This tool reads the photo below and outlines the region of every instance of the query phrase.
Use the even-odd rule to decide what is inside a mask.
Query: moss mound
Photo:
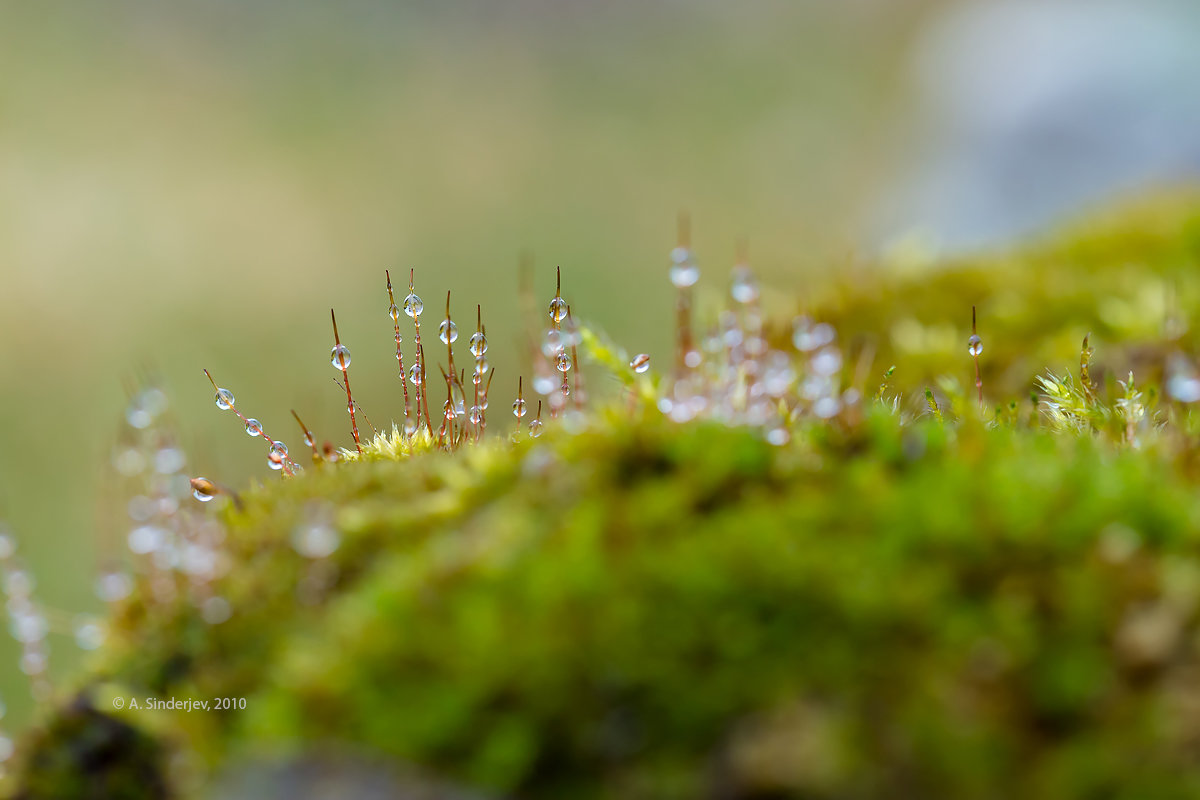
[[[1150,426],[1136,448],[1105,431],[1067,436],[1045,426],[1025,399],[998,426],[952,402],[945,423],[927,417],[901,425],[886,405],[869,405],[859,419],[801,427],[787,447],[771,447],[758,432],[706,423],[672,425],[650,410],[598,412],[575,434],[555,428],[536,440],[326,467],[243,495],[243,507],[224,510],[234,568],[217,587],[233,614],[215,625],[190,602],[151,602],[146,587],[122,608],[111,645],[85,687],[93,707],[74,704],[23,744],[23,797],[74,797],[77,774],[55,755],[79,746],[70,714],[109,715],[113,698],[245,698],[245,708],[205,713],[123,711],[116,722],[183,756],[168,772],[178,793],[203,795],[204,778],[238,761],[344,751],[412,767],[488,795],[533,798],[1172,798],[1200,794],[1200,497],[1195,488],[1196,443],[1187,407],[1167,403],[1158,408],[1171,433]],[[834,287],[820,313],[851,333],[882,323],[879,351],[915,374],[941,370],[938,326],[975,302],[991,313],[989,380],[1026,398],[1042,362],[1017,375],[1029,361],[1077,351],[1082,332],[1121,342],[1096,369],[1113,373],[1182,346],[1113,304],[1141,302],[1123,288],[1127,273],[1174,291],[1181,315],[1200,305],[1200,288],[1185,277],[1200,253],[1194,205],[1162,222],[1162,213],[1011,261],[1012,287],[976,263],[922,274],[888,273],[856,293]],[[338,533],[341,546],[325,558],[303,557],[294,542],[315,519]],[[997,311],[1022,293],[1040,306],[1010,317]],[[968,375],[960,321],[954,370]],[[903,338],[909,316],[921,319],[922,332]],[[1051,261],[1067,268],[1046,278]]]

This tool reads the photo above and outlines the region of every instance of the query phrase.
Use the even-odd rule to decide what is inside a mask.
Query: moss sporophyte
[[[189,461],[160,387],[134,389],[112,460],[114,491],[127,497],[125,539],[104,552],[95,591],[110,609],[106,619],[66,614],[41,604],[12,534],[0,533],[0,569],[13,638],[40,712],[19,742],[0,737],[16,797],[79,797],[92,784],[114,797],[155,798],[235,785],[246,761],[284,759],[264,780],[275,789],[319,760],[336,758],[353,773],[412,787],[435,775],[460,796],[621,798],[996,797],[1139,796],[1192,797],[1197,789],[1200,675],[1200,491],[1200,379],[1186,322],[1200,312],[1200,215],[1193,204],[1137,214],[1012,255],[920,270],[882,262],[868,279],[831,277],[788,299],[755,276],[742,241],[719,303],[704,282],[685,215],[663,270],[663,289],[675,292],[672,354],[627,353],[589,324],[587,298],[571,297],[572,271],[560,268],[540,301],[522,296],[528,317],[516,373],[495,383],[483,303],[475,303],[475,327],[460,338],[449,291],[433,344],[423,340],[415,270],[401,299],[386,271],[387,335],[395,343],[394,421],[376,430],[351,390],[351,352],[332,310],[331,361],[350,422],[339,445],[317,439],[303,407],[291,412],[304,446],[290,451],[276,422],[249,417],[206,369],[216,406],[266,446],[268,483],[231,489],[210,466]],[[244,707],[217,716],[114,708],[115,698],[245,698]],[[63,631],[95,653],[84,673],[57,686],[49,680],[50,637]],[[489,397],[515,388],[510,423],[488,419]]]

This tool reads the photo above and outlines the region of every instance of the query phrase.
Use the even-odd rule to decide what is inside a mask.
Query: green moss
[[[953,325],[955,353],[877,345],[880,363],[899,365],[880,397],[902,390],[919,409],[926,375],[973,374],[962,331],[976,302],[985,344],[985,385],[1024,396],[1056,358],[1078,359],[1082,335],[1093,331],[1095,397],[1076,382],[1056,384],[1079,409],[1080,425],[1039,424],[1024,401],[988,424],[951,383],[940,382],[944,423],[928,416],[902,425],[886,399],[859,418],[801,427],[787,447],[771,447],[756,432],[706,423],[672,426],[644,407],[596,413],[578,434],[552,429],[536,442],[493,441],[457,454],[399,452],[326,468],[244,494],[242,509],[225,509],[234,568],[215,588],[234,609],[229,621],[209,626],[190,603],[130,601],[117,621],[117,640],[90,678],[96,709],[112,696],[245,697],[246,710],[202,714],[124,712],[118,722],[72,705],[26,743],[20,783],[28,797],[71,797],[83,768],[63,756],[79,741],[72,714],[138,729],[120,763],[148,764],[159,745],[186,754],[193,774],[217,772],[233,760],[342,747],[416,766],[498,795],[532,798],[1191,797],[1200,792],[1200,627],[1200,495],[1195,490],[1196,445],[1186,411],[1103,380],[1168,349],[1140,305],[1124,318],[1114,303],[1140,303],[1128,280],[1175,286],[1183,312],[1200,305],[1200,285],[1188,277],[1200,253],[1200,216],[1189,205],[1161,227],[1162,214],[1023,256],[911,275],[887,271],[855,292],[839,288],[817,312],[850,332],[872,320],[878,334],[919,319],[911,342],[938,343],[937,325]],[[344,538],[339,549],[318,567],[292,549],[292,530],[314,514],[329,514]],[[1145,427],[1135,449],[1125,435],[1130,402],[1170,418],[1170,433]]]

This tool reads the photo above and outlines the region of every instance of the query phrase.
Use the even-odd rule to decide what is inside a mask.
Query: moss
[[[148,769],[168,742],[202,776],[236,759],[300,755],[332,746],[411,765],[496,795],[531,798],[1190,797],[1200,792],[1200,627],[1200,497],[1195,490],[1196,443],[1184,410],[1103,378],[1168,349],[1139,306],[1126,319],[1113,303],[1140,303],[1129,274],[1160,289],[1175,284],[1181,312],[1200,305],[1200,283],[1193,284],[1200,215],[1187,204],[1015,257],[921,273],[885,272],[859,288],[835,287],[815,312],[850,332],[875,324],[879,362],[899,366],[861,417],[799,428],[790,445],[774,448],[753,431],[703,422],[673,426],[645,407],[595,413],[579,433],[551,429],[535,442],[492,441],[453,455],[384,444],[383,453],[247,492],[225,512],[235,569],[215,587],[234,609],[228,622],[207,625],[191,602],[129,601],[116,623],[117,640],[90,677],[98,708],[109,695],[246,699],[246,710],[201,714],[125,712],[115,720],[72,704],[23,745],[22,796],[72,797],[89,768],[66,756],[94,726],[122,731],[119,763]],[[907,403],[924,406],[924,374],[974,373],[959,334],[953,359],[939,350],[937,325],[958,326],[971,303],[979,304],[986,386],[1026,397],[1035,376],[1078,351],[1088,329],[1097,348],[1091,380],[1055,383],[1081,424],[1040,424],[1023,401],[986,424],[950,382],[939,384],[942,414],[900,424],[883,395],[905,390]],[[292,530],[314,514],[329,514],[343,537],[337,552],[316,565],[293,550]],[[1170,417],[1170,435],[1147,424],[1135,449],[1124,434],[1135,402]],[[903,349],[880,335],[919,319]]]

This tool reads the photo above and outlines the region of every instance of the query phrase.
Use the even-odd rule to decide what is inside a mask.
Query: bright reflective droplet
[[[193,495],[199,502],[210,502],[219,492],[215,484],[203,477],[197,477],[191,479],[190,483]]]
[[[840,351],[835,347],[826,347],[818,352],[811,358],[810,365],[812,371],[818,375],[825,376],[830,376],[836,373],[841,369],[842,363],[842,357]]]
[[[44,653],[37,651],[28,651],[23,654],[19,663],[20,668],[23,673],[30,676],[42,674],[46,670],[47,664],[47,658]]]
[[[215,396],[215,403],[218,408],[222,410],[228,410],[234,406],[235,400],[233,393],[227,389],[219,388]]]
[[[398,307],[393,303],[389,307],[389,315],[393,322],[398,322],[400,311]]]
[[[268,454],[268,466],[274,470],[280,470],[286,462],[288,451],[286,445],[281,442],[275,442]]]
[[[106,632],[102,624],[90,616],[82,616],[75,621],[74,630],[74,638],[77,646],[81,649],[88,651],[96,650],[102,645],[105,639]]]
[[[420,297],[413,293],[409,293],[404,300],[404,310],[406,314],[415,320],[423,311],[423,303]]]
[[[542,434],[543,428],[543,424],[540,419],[534,418],[529,424],[529,432],[531,437],[536,438]]]
[[[566,373],[571,369],[572,364],[571,359],[565,352],[560,352],[557,357],[555,365],[559,372]]]
[[[444,404],[444,417],[448,420],[452,420],[456,418],[457,411],[453,401],[447,400]]]
[[[971,356],[976,357],[980,355],[982,351],[982,342],[981,337],[973,334],[968,341],[968,351]]]
[[[259,437],[262,433],[262,428],[261,424],[257,419],[249,418],[246,422],[246,433],[252,437]]]
[[[326,558],[335,552],[340,545],[341,536],[338,530],[328,523],[323,521],[301,523],[293,530],[291,542],[294,548],[300,555],[313,559]]]
[[[102,574],[96,579],[95,592],[98,598],[107,603],[116,602],[125,598],[131,593],[133,586],[131,578],[123,572],[115,571],[109,571]]]
[[[699,280],[699,268],[690,250],[684,247],[675,247],[671,253],[672,264],[670,271],[670,279],[673,285],[679,288],[686,288],[694,285]]]
[[[414,364],[409,371],[409,378],[412,384],[419,386],[422,382],[421,370],[419,364]]]
[[[512,408],[514,416],[518,419],[522,418],[527,413],[526,402],[522,399],[518,399],[513,402]]]
[[[456,341],[458,337],[457,325],[450,319],[445,319],[440,323],[439,330],[439,337],[443,343],[450,344]]]
[[[173,447],[165,447],[159,449],[155,455],[155,469],[159,474],[168,475],[176,473],[182,470],[186,463],[186,457],[181,449]]]
[[[551,358],[563,348],[563,341],[560,332],[554,328],[550,328],[546,332],[542,345],[542,352],[546,357]]]
[[[475,405],[470,408],[469,419],[472,424],[478,425],[483,418],[482,407]]]
[[[739,265],[734,267],[732,277],[731,295],[736,302],[743,304],[748,304],[758,300],[759,292],[757,281],[753,273],[748,266]]]
[[[630,367],[638,374],[642,374],[648,371],[650,364],[650,355],[642,353],[636,356],[630,363]]]
[[[485,335],[480,332],[476,332],[472,336],[469,342],[469,347],[471,354],[477,358],[483,356],[486,352],[488,347]]]
[[[347,370],[351,362],[351,355],[349,350],[345,345],[337,344],[331,351],[331,362],[334,367],[342,371]]]
[[[556,296],[549,304],[548,312],[552,321],[556,323],[560,322],[567,316],[567,303],[562,297]]]

